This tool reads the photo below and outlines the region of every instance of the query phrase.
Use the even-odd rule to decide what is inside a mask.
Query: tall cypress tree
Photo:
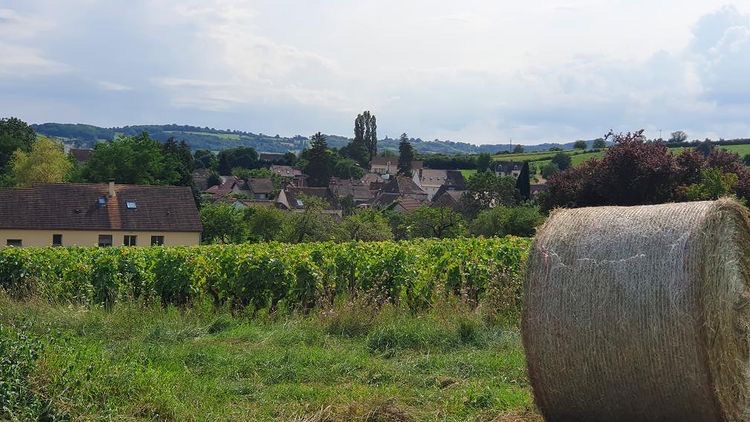
[[[331,161],[329,156],[327,144],[325,136],[319,132],[311,137],[311,147],[309,151],[308,158],[309,162],[305,170],[308,177],[308,182],[310,186],[317,187],[328,186],[332,171]]]
[[[529,200],[531,196],[530,191],[530,173],[529,166],[528,162],[524,162],[520,173],[516,182],[516,188],[520,195],[522,200]]]
[[[376,118],[374,115],[370,115],[367,127],[369,132],[365,138],[365,142],[367,149],[369,153],[370,161],[377,155],[377,127]],[[365,113],[369,115],[369,111]]]
[[[412,168],[411,164],[414,159],[414,150],[410,142],[406,133],[403,133],[400,138],[399,149],[398,173],[402,175],[411,176],[412,174]]]

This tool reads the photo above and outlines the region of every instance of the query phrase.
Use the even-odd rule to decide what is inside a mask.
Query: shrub
[[[471,223],[471,232],[476,235],[487,236],[502,236],[506,235],[529,236],[533,236],[537,225],[541,223],[543,219],[537,207],[531,206],[522,206],[510,208],[499,206],[481,212]]]

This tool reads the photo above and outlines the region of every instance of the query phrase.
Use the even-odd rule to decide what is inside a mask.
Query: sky
[[[318,132],[351,136],[355,115],[368,109],[378,117],[378,136],[398,137],[403,131],[414,137],[484,144],[557,142],[596,138],[609,131],[645,130],[650,138],[683,129],[691,139],[750,137],[750,1],[676,0],[382,0],[367,2],[344,0],[143,0],[113,1],[81,0],[0,0],[0,117],[15,116],[29,122],[87,123],[102,126],[175,123],[292,136]]]

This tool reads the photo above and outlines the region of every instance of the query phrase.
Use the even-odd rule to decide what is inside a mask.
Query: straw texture
[[[749,289],[750,229],[745,208],[730,199],[715,201],[628,207],[602,207],[555,211],[537,234],[529,260],[526,278],[523,335],[529,373],[538,406],[548,421],[750,421],[748,407],[750,294]]]

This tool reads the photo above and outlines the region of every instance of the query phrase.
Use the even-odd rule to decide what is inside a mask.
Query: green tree
[[[601,150],[606,148],[606,141],[602,138],[598,138],[594,140],[592,145],[592,149],[597,150]]]
[[[352,160],[357,163],[361,166],[364,167],[368,166],[369,160],[369,153],[365,144],[364,141],[355,139],[345,146],[341,148],[339,152],[341,156],[345,157]]]
[[[334,163],[332,171],[333,175],[336,177],[348,179],[361,179],[365,174],[364,169],[355,161],[351,159],[345,158],[340,158]]]
[[[582,140],[576,140],[574,144],[574,149],[585,150],[587,149],[587,145],[586,141]]]
[[[343,227],[349,239],[353,240],[370,241],[381,241],[394,239],[388,220],[379,211],[372,209],[358,210],[352,215],[346,218],[343,222]]]
[[[524,162],[524,163],[518,177],[516,179],[516,189],[522,200],[529,200],[531,195],[530,184],[530,170],[528,162]]]
[[[258,152],[254,148],[248,147],[238,147],[220,151],[218,157],[218,169],[221,175],[226,175],[230,174],[232,169],[238,167],[249,169],[254,169],[260,167]]]
[[[201,222],[203,226],[203,231],[202,238],[204,243],[241,243],[247,240],[248,234],[248,227],[244,220],[243,212],[229,204],[223,203],[215,203],[213,204],[207,204],[201,207],[200,214]]]
[[[707,200],[715,200],[724,196],[728,196],[733,194],[733,190],[738,181],[738,174],[730,173],[724,173],[718,168],[710,168],[701,171],[701,175],[700,182],[687,187],[685,191],[685,195],[687,199],[692,201]]]
[[[668,141],[668,143],[681,143],[687,141],[688,137],[687,133],[683,131],[677,130],[679,131],[672,132]]]
[[[298,159],[297,155],[293,152],[288,152],[284,154],[283,159],[284,163],[287,165],[292,166],[296,165]]]
[[[473,217],[477,215],[481,210],[501,205],[513,205],[517,202],[518,194],[516,187],[516,181],[513,177],[507,176],[497,176],[491,172],[484,172],[472,175],[467,182],[467,190],[462,199],[462,206],[468,216]]]
[[[311,137],[311,147],[307,154],[307,164],[304,170],[308,177],[308,185],[315,187],[319,187],[328,186],[332,172],[331,154],[328,148],[325,136],[319,132]]]
[[[560,171],[564,171],[571,167],[572,161],[571,156],[568,154],[563,152],[559,152],[552,157],[551,162],[555,164]]]
[[[552,162],[548,162],[542,167],[541,171],[541,175],[546,179],[548,179],[554,175],[560,172],[560,169],[556,163]]]
[[[411,176],[412,174],[412,162],[414,159],[414,151],[413,147],[409,141],[407,134],[403,133],[400,138],[399,147],[398,173],[402,175]]]
[[[190,148],[185,141],[177,142],[173,138],[169,138],[162,146],[162,152],[164,159],[164,173],[161,179],[168,181],[172,184],[182,186],[192,186],[192,173],[194,169],[194,160]]]
[[[95,147],[92,156],[81,171],[84,180],[90,182],[106,182],[113,180],[119,183],[136,184],[179,184],[174,172],[166,171],[165,160],[161,145],[145,132],[138,136],[132,137],[119,137],[109,142],[98,143]]]
[[[375,115],[372,115],[369,111],[365,111],[362,115],[364,126],[364,142],[369,155],[368,162],[372,160],[377,154],[377,126],[376,119]]]
[[[20,149],[21,151],[30,152],[33,144],[36,139],[36,135],[33,129],[26,123],[19,119],[14,117],[0,119],[0,173],[4,170],[15,152]]]
[[[480,153],[477,157],[476,161],[477,165],[477,171],[480,172],[485,172],[485,171],[489,170],[491,162],[492,162],[492,156],[488,153]]]
[[[216,155],[212,151],[208,150],[196,150],[193,155],[194,159],[194,168],[202,169],[205,168],[205,169],[218,170],[218,159]]]
[[[525,150],[523,146],[519,144],[514,147],[513,152],[515,154],[521,154],[525,152]]]
[[[62,145],[46,137],[40,137],[33,144],[29,154],[21,149],[16,150],[12,158],[9,166],[11,179],[15,182],[16,186],[27,187],[39,182],[54,183],[67,181],[70,173],[73,168],[73,164],[65,154]]]
[[[355,118],[354,135],[354,139],[347,147],[346,156],[354,159],[364,166],[372,160],[377,154],[377,125],[375,116],[367,110]],[[364,160],[364,163],[360,160]]]
[[[413,211],[408,217],[409,230],[411,237],[420,238],[452,238],[464,235],[466,232],[464,221],[461,215],[449,208],[445,207],[435,207],[423,206]]]
[[[287,242],[296,243],[337,240],[342,238],[341,229],[331,215],[324,213],[326,205],[322,199],[315,197],[302,195],[301,199],[304,205],[304,210],[300,213],[291,213],[288,217],[283,237]]]
[[[543,220],[538,208],[534,206],[530,206],[508,207],[501,206],[481,211],[470,225],[470,230],[473,235],[486,237],[512,235],[528,237],[533,236],[536,228]]]
[[[270,207],[259,207],[248,207],[245,211],[245,219],[248,226],[250,239],[256,241],[263,241],[267,242],[277,240],[281,240],[282,236],[282,228],[286,221],[286,216],[284,212],[278,209]]]

